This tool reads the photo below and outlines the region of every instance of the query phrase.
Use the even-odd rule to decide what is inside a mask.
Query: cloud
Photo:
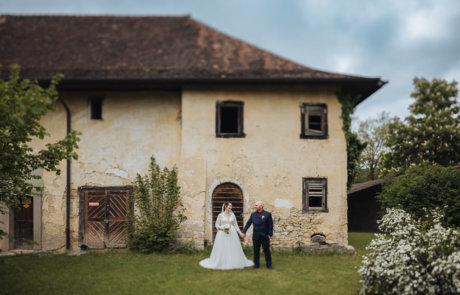
[[[430,11],[422,10],[421,11],[417,11],[407,16],[407,20],[405,23],[405,31],[407,31],[409,37],[414,38],[422,38],[426,37],[431,38],[437,38],[442,36],[444,31],[441,22],[432,15],[430,15]]]
[[[423,6],[417,7],[416,9],[408,11],[402,24],[399,37],[400,39],[401,45],[410,47],[419,46],[420,42],[442,42],[446,39],[449,39],[453,34],[457,34],[456,29],[452,25],[456,18],[460,17],[460,6],[455,4],[451,1],[426,1]]]
[[[351,72],[351,67],[353,64],[353,59],[349,57],[341,56],[343,57],[337,57],[335,58],[336,62],[334,63],[336,63],[334,67],[335,71],[344,73],[349,72]]]
[[[440,77],[450,80],[460,80],[460,35],[457,31],[460,26],[460,0],[454,0],[297,0],[285,1],[273,0],[229,1],[201,0],[197,1],[177,0],[162,1],[156,0],[77,0],[73,1],[51,0],[0,0],[0,10],[4,13],[38,13],[107,14],[178,15],[191,14],[194,18],[223,32],[299,63],[322,70],[372,77],[381,77],[390,82],[358,106],[355,115],[360,118],[372,117],[384,110],[401,117],[407,116],[410,102],[410,93],[413,88],[412,80],[415,76],[429,78]]]

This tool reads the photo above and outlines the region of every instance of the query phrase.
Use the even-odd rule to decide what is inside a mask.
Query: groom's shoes
[[[254,265],[253,267],[254,269],[258,269],[260,267],[258,265]]]
[[[273,267],[271,266],[267,266],[267,269],[272,270],[273,270]]]

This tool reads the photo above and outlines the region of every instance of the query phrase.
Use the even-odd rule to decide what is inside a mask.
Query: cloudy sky
[[[411,102],[410,94],[413,89],[412,79],[415,77],[438,78],[460,81],[460,0],[259,0],[128,0],[0,0],[0,14],[72,14],[149,15],[189,15],[198,20],[227,34],[299,63],[322,70],[372,77],[379,77],[390,82],[358,106],[355,115],[360,121],[375,116],[384,110],[395,116],[404,117],[409,114],[408,107]]]

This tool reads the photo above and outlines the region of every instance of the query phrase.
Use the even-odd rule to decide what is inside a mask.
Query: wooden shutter
[[[304,178],[303,199],[303,206],[304,210],[327,210],[327,178]]]
[[[308,201],[309,207],[324,207],[325,191],[324,187],[324,183],[319,181],[311,181],[307,186],[308,191],[307,189]]]
[[[305,122],[306,120],[305,128],[306,126],[305,134],[308,135],[322,135],[324,134],[325,108],[324,108],[320,106],[308,106],[306,107],[305,116]]]

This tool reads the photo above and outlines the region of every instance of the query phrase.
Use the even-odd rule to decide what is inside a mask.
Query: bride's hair
[[[224,212],[226,209],[231,203],[229,202],[225,202],[224,201],[223,206],[222,212]]]

